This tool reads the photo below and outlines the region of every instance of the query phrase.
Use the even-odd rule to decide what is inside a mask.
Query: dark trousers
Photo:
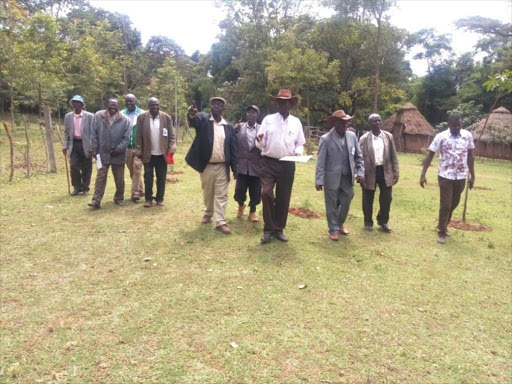
[[[264,225],[264,232],[268,233],[275,232],[282,232],[286,226],[289,206],[294,178],[295,166],[294,162],[281,161],[267,157],[262,157],[261,164],[261,173],[260,177],[261,181]],[[274,186],[275,188],[275,197],[274,194]]]
[[[82,140],[74,139],[73,143],[73,147],[70,156],[70,168],[71,181],[74,188],[79,191],[89,191],[92,171],[92,158],[87,158],[83,148]]]
[[[377,215],[377,223],[380,225],[387,224],[389,220],[389,215],[392,199],[392,187],[388,187],[385,182],[383,166],[376,166],[376,187],[378,186],[380,191],[379,196],[379,211]],[[368,226],[373,226],[373,205],[376,188],[372,190],[363,188],[362,201],[362,205],[364,217],[364,224]]]
[[[256,207],[261,201],[261,184],[259,176],[253,176],[241,174],[238,174],[236,182],[234,197],[235,201],[237,201],[240,206],[244,204],[247,198],[247,190],[249,190],[249,202],[250,212],[256,212]]]
[[[114,197],[114,201],[124,201],[124,188],[125,190],[124,174],[125,164],[103,164],[102,168],[98,170],[96,178],[94,195],[93,196],[92,201],[98,205],[100,205],[102,199],[105,191],[107,181],[108,173],[109,168],[111,167],[116,187],[116,191]]]
[[[444,234],[451,219],[453,212],[459,204],[461,195],[464,190],[466,179],[458,180],[451,180],[438,176],[438,182],[440,190],[440,207],[439,211],[438,234]]]
[[[144,172],[145,194],[145,201],[152,201],[154,198],[156,202],[163,202],[164,198],[166,182],[167,168],[167,164],[165,160],[164,155],[151,155],[151,159],[148,163],[144,163]],[[156,197],[153,197],[153,187],[154,173],[156,174],[156,178],[157,190]]]

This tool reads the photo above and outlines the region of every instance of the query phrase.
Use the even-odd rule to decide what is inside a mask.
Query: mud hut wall
[[[496,159],[512,160],[512,144],[508,143],[496,143],[492,142],[476,141],[475,146],[474,155],[479,157],[483,157],[487,158]]]

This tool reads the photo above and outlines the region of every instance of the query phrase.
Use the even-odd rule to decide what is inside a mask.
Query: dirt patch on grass
[[[481,224],[472,224],[455,219],[450,221],[449,226],[460,230],[469,231],[485,232],[492,231],[492,228],[490,227],[485,226]]]
[[[298,216],[297,217],[310,219],[313,218],[319,218],[322,216],[318,213],[304,208],[298,207],[292,207],[290,208],[289,209],[289,213],[294,216]]]
[[[177,175],[185,173],[183,171],[175,170],[172,171],[168,173],[172,175]]]
[[[473,189],[476,190],[487,190],[492,191],[493,189],[487,187],[479,186],[474,186]]]
[[[166,178],[166,183],[170,184],[174,184],[180,182],[180,179],[176,178]]]

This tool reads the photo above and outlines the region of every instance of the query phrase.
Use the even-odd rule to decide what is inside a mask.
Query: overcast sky
[[[221,32],[217,24],[225,17],[221,10],[216,8],[213,0],[184,0],[150,1],[90,0],[94,6],[128,15],[136,28],[140,31],[144,44],[152,35],[164,35],[174,40],[190,55],[196,50],[206,54]],[[396,26],[412,32],[427,28],[434,28],[441,33],[452,35],[452,46],[457,54],[472,51],[479,36],[474,34],[454,29],[454,23],[457,19],[473,16],[480,16],[496,19],[508,23],[512,23],[512,15],[511,0],[398,0],[396,9],[391,12],[391,23]],[[416,75],[425,75],[426,67],[426,62],[411,59],[415,52],[412,52],[407,56]]]

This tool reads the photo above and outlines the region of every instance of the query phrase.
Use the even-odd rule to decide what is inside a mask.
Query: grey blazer
[[[238,168],[238,173],[240,174],[259,177],[260,171],[261,150],[256,147],[256,144],[250,151],[247,138],[247,134],[248,124],[244,122],[237,133],[235,130],[237,140]],[[260,127],[256,122],[255,127],[256,135]]]
[[[90,151],[91,129],[92,124],[94,116],[91,112],[83,111],[83,118],[82,141],[83,147],[86,157],[90,159]],[[69,112],[64,116],[65,135],[63,145],[63,149],[66,149],[68,152],[69,157],[73,149],[74,135],[74,112]]]
[[[102,163],[107,164],[125,164],[126,160],[126,149],[128,144],[132,126],[128,117],[119,112],[119,116],[109,128],[107,120],[105,116],[105,110],[101,110],[95,113],[91,131],[91,146],[90,150],[96,150],[100,155]],[[114,156],[110,154],[115,148],[120,152]]]
[[[341,177],[342,168],[341,161],[341,147],[338,141],[334,139],[335,132],[333,128],[327,133],[320,138],[315,180],[316,185],[324,186],[325,189],[336,190],[339,188]],[[354,170],[355,168],[359,177],[364,177],[364,167],[363,160],[356,135],[352,132],[346,131],[345,136],[349,153],[350,165],[352,176],[352,183],[354,183]]]

